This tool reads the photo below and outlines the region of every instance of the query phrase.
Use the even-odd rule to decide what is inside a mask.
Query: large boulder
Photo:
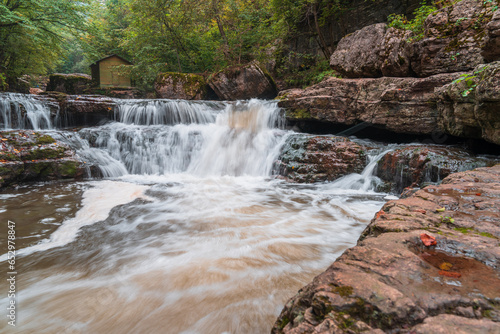
[[[225,69],[211,76],[208,82],[211,87],[219,98],[223,100],[238,100],[254,98],[271,99],[277,96],[277,90],[275,82],[268,72],[255,61],[243,66],[233,66]]]
[[[201,100],[206,99],[207,91],[207,85],[205,79],[199,75],[187,73],[182,73],[169,72],[165,73],[161,73],[157,78],[154,85],[157,98],[172,99],[195,100]]]
[[[410,48],[407,41],[411,34],[409,31],[400,30],[393,28],[389,28],[383,22],[365,27],[343,38],[339,43],[335,51],[330,58],[330,66],[344,76],[351,78],[372,78],[384,76],[400,77],[410,75]]]
[[[426,78],[396,78],[386,77],[374,79],[344,79],[330,78],[305,90],[295,89],[281,92],[279,106],[285,109],[287,118],[290,122],[309,121],[314,120],[329,124],[354,125],[363,122],[370,125],[398,133],[426,135],[432,134],[438,127],[437,95],[434,90],[458,78],[460,74],[442,74]]]
[[[385,23],[380,23],[363,28],[343,38],[339,43],[336,50],[332,55],[330,60],[330,64],[333,68],[344,76],[356,78],[363,77],[382,77],[381,68],[382,59],[380,55],[384,47],[385,34],[387,27]]]
[[[46,89],[48,91],[53,91],[60,92],[68,94],[82,94],[89,93],[95,84],[92,80],[91,76],[84,74],[74,73],[76,74],[63,74],[58,73],[49,75],[49,82]]]
[[[500,308],[498,288],[500,284],[500,248],[498,244],[500,236],[500,165],[489,168],[482,168],[450,175],[438,186],[430,186],[417,192],[410,197],[386,203],[362,234],[356,246],[346,251],[324,272],[318,276],[287,302],[272,330],[273,334],[290,333],[403,333],[500,333]]]
[[[500,16],[497,12],[492,2],[476,0],[463,0],[434,12],[427,17],[424,23],[424,32],[422,37],[414,35],[411,31],[389,28],[383,23],[367,26],[342,38],[330,59],[331,66],[340,73],[349,78],[362,78],[386,76],[411,76],[426,77],[438,74],[467,71],[472,69],[479,64],[500,59]]]
[[[486,65],[479,65],[471,72],[465,74],[451,83],[446,85],[438,90],[439,97],[438,104],[439,116],[438,120],[440,126],[445,132],[455,136],[461,137],[483,139],[500,146],[500,62],[494,62]]]
[[[496,160],[479,156],[479,157],[470,152],[460,148],[454,147],[427,144],[425,145],[408,145],[394,150],[387,153],[378,161],[376,175],[386,182],[385,189],[399,194],[404,188],[409,186],[416,187],[421,187],[431,183],[438,183],[450,174],[462,171],[470,170],[479,167],[487,167],[500,163],[500,160]]]
[[[0,188],[17,182],[38,181],[61,179],[79,179],[86,176],[86,163],[81,160],[76,156],[75,152],[66,145],[53,139],[50,135],[32,131],[18,130],[14,131],[0,132]]]
[[[275,164],[275,170],[277,174],[290,181],[305,183],[331,181],[348,174],[357,172],[360,173],[366,165],[366,148],[359,145],[346,138],[329,136],[316,136],[297,134],[289,138],[283,147],[277,162]]]

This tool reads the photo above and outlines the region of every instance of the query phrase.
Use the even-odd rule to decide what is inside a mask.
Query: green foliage
[[[86,15],[91,0],[72,1],[60,0],[0,0],[0,65],[4,70],[5,75],[9,78],[16,78],[24,74],[45,74],[57,65],[62,41],[70,35],[78,35],[86,28]]]
[[[4,91],[8,89],[7,79],[5,75],[2,73],[0,73],[0,91]]]
[[[431,14],[438,10],[435,5],[427,5],[425,1],[422,2],[420,7],[416,9],[413,13],[414,17],[412,20],[408,20],[406,16],[402,14],[391,14],[388,18],[389,26],[397,29],[406,30],[411,30],[414,34],[411,40],[421,40],[424,36],[424,23],[426,18]]]
[[[485,73],[482,73],[490,66],[486,65],[477,70],[472,73],[467,73],[463,74],[457,79],[452,82],[452,84],[458,84],[463,82],[466,86],[466,89],[461,92],[462,97],[466,97],[475,90],[475,89],[480,82],[480,81],[484,80],[485,76]]]
[[[330,68],[329,62],[325,60],[319,61],[314,57],[309,55],[301,54],[290,52],[290,57],[300,57],[302,64],[298,67],[294,67],[293,62],[285,61],[278,69],[278,75],[284,78],[285,84],[288,87],[305,87],[316,84],[329,77],[336,77],[340,78],[339,74]]]

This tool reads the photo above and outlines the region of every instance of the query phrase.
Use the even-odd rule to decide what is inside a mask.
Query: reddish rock
[[[500,271],[500,180],[500,165],[489,168],[483,168],[451,175],[438,186],[430,186],[417,192],[408,198],[388,202],[382,209],[384,213],[374,219],[363,233],[356,246],[346,251],[323,273],[318,276],[287,303],[273,328],[271,333],[354,333],[362,331],[404,333],[500,333],[500,305],[499,301]],[[429,247],[423,246],[419,238],[423,232],[436,239],[437,245]],[[443,270],[459,273],[461,277],[449,277],[438,274]],[[445,212],[436,211],[444,206]]]
[[[366,159],[365,148],[343,137],[321,136],[296,135],[288,139],[275,166],[277,173],[289,180],[307,183],[325,181],[331,181],[348,174],[356,172],[361,172],[366,165]]]
[[[427,183],[435,183],[439,182],[452,173],[473,169],[479,167],[493,166],[500,161],[483,157],[478,157],[470,152],[460,148],[434,145],[411,145],[388,152],[380,159],[377,166],[376,175],[389,184],[388,190],[399,193],[406,187],[411,186],[416,187],[423,186]]]
[[[271,99],[277,96],[277,90],[275,82],[268,72],[264,69],[256,62],[252,62],[246,65],[229,67],[215,74],[209,78],[209,85],[221,100],[241,100],[254,98]]]
[[[384,23],[380,23],[364,27],[364,28],[346,36],[340,41],[335,51],[330,58],[330,66],[344,76],[351,78],[372,78],[384,76],[399,77],[410,76],[410,47],[407,42],[412,32],[390,28]]]
[[[409,76],[428,77],[436,74],[469,71],[479,64],[500,59],[500,17],[495,10],[496,4],[490,1],[474,0],[463,0],[443,8],[427,17],[424,23],[424,30],[423,37],[415,36],[412,32],[388,27],[383,23],[370,25],[344,37],[338,44],[337,48],[330,58],[330,65],[341,74],[350,78],[365,78],[387,76]]]
[[[444,74],[425,78],[391,78],[387,77],[375,79],[344,79],[330,78],[318,84],[304,90],[294,89],[281,92],[279,106],[286,110],[287,119],[291,121],[312,120],[335,124],[353,125],[362,122],[398,133],[417,134],[430,134],[437,129],[437,95],[434,90],[458,78],[461,74]]]

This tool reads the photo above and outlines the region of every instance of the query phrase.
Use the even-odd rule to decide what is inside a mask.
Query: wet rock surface
[[[318,136],[296,135],[289,138],[283,148],[278,161],[275,164],[274,168],[277,174],[291,181],[303,183],[308,183],[324,181],[331,181],[348,174],[357,172],[361,172],[366,165],[366,148],[346,138],[329,136]]]
[[[400,194],[404,187],[422,187],[429,183],[435,183],[439,182],[452,173],[469,170],[480,167],[488,167],[500,163],[500,159],[482,157],[478,157],[471,152],[460,148],[435,145],[409,145],[389,152],[380,159],[377,165],[376,175],[387,182],[384,190]]]
[[[57,127],[93,126],[114,118],[114,112],[117,105],[117,100],[109,97],[98,95],[68,95],[63,93],[53,92],[48,92],[44,94],[36,96],[36,98],[48,104],[52,110],[53,120]]]
[[[88,166],[76,156],[75,152],[66,145],[53,139],[50,135],[38,132],[26,130],[18,130],[14,131],[4,131],[0,132],[0,188],[17,182],[50,180],[61,179],[78,179],[82,178],[95,167]]]
[[[386,203],[363,233],[356,246],[348,250],[323,273],[318,276],[287,303],[273,328],[272,333],[354,333],[362,331],[400,333],[495,333],[500,331],[500,174],[500,165],[457,173],[449,176],[438,186],[429,186],[406,198]],[[435,240],[430,246],[425,246],[422,240]]]
[[[254,98],[271,99],[277,96],[277,90],[275,82],[267,71],[256,62],[252,62],[244,66],[234,66],[221,71],[213,75],[208,82],[209,85],[221,100],[241,100]]]
[[[458,78],[460,74],[440,74],[427,78],[394,78],[386,77],[374,79],[344,79],[330,78],[318,84],[305,89],[293,89],[280,92],[279,100],[279,106],[285,109],[288,121],[314,120],[326,123],[352,125],[362,122],[397,133],[418,134],[430,134],[437,129],[437,95],[435,89],[449,83]]]

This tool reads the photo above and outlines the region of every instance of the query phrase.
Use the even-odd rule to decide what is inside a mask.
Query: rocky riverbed
[[[387,202],[362,234],[356,246],[348,250],[310,284],[303,288],[288,302],[274,326],[272,333],[356,333],[362,331],[404,333],[498,333],[500,329],[500,165],[489,168],[482,168],[450,175],[438,186],[429,186],[403,199]]]

